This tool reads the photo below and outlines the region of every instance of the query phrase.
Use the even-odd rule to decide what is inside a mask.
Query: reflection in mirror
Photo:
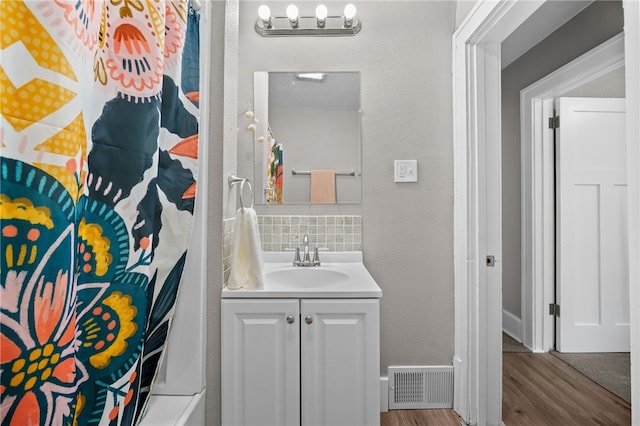
[[[254,77],[254,108],[256,128],[254,135],[254,178],[257,187],[256,204],[345,204],[361,202],[361,139],[360,72],[255,72]]]

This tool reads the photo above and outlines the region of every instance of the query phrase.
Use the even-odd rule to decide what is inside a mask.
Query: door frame
[[[453,35],[452,52],[453,64],[454,214],[454,331],[454,409],[466,424],[501,424],[502,387],[501,380],[502,361],[501,350],[502,311],[501,276],[485,265],[486,255],[495,255],[497,265],[501,265],[501,184],[500,180],[501,88],[500,44],[542,5],[545,1],[480,0]],[[627,108],[627,133],[629,188],[630,259],[638,259],[640,255],[640,148],[635,141],[640,140],[640,83],[636,78],[640,73],[640,6],[636,0],[623,0],[625,27],[625,53]],[[640,262],[630,261],[632,406],[640,407],[640,279]],[[640,410],[632,410],[632,424],[640,424]]]
[[[544,103],[592,80],[624,66],[624,34],[620,33],[569,63],[522,90],[520,94],[521,148],[521,186],[522,190],[521,205],[521,263],[522,343],[533,352],[547,352],[553,348],[554,321],[545,308],[554,301],[555,260],[554,199],[554,154],[547,142],[551,136],[546,120],[549,116],[545,110]]]

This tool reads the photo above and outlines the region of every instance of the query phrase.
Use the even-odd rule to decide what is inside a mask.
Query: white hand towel
[[[227,287],[230,289],[236,289],[243,288],[247,289],[260,290],[264,288],[264,279],[262,259],[261,244],[256,213],[253,208],[241,208],[237,210],[236,219],[234,227],[234,238],[230,272]]]

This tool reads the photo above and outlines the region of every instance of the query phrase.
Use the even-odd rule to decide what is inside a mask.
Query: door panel
[[[628,271],[626,199],[626,152],[624,99],[561,98],[556,101],[556,109],[560,117],[560,126],[556,133],[556,204],[557,208],[556,259],[557,299],[560,305],[560,326],[557,331],[557,349],[562,352],[629,352],[629,328]]]
[[[379,411],[380,395],[379,386],[379,300],[313,300],[301,301],[302,334],[302,425],[331,425],[358,426],[380,424]],[[304,321],[308,316],[310,324]]]
[[[264,426],[300,425],[300,363],[299,351],[300,335],[299,300],[229,300],[222,301],[222,408],[223,425]],[[286,322],[289,316],[293,317],[293,323]]]
[[[612,193],[614,204],[622,206],[615,216],[611,217],[611,233],[605,237],[609,240],[606,245],[612,249],[608,253],[609,259],[612,269],[611,273],[613,281],[622,283],[623,284],[612,289],[612,298],[616,301],[615,305],[621,307],[614,312],[614,320],[617,325],[624,325],[628,327],[630,323],[629,304],[629,279],[628,256],[629,241],[627,199],[627,189],[626,185],[614,185]]]
[[[575,185],[573,189],[573,209],[571,213],[574,220],[571,228],[574,240],[572,257],[580,262],[580,267],[575,268],[573,282],[579,286],[579,291],[576,291],[576,297],[569,301],[574,307],[575,314],[573,320],[576,325],[600,325],[600,296],[601,292],[600,267],[600,234],[599,230],[600,218],[600,189],[598,185]],[[561,306],[565,306],[564,300]]]

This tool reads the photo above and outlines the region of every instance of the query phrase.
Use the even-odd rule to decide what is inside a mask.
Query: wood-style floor
[[[431,409],[429,410],[393,410],[381,413],[381,426],[416,426],[431,425],[446,426],[450,425],[461,426],[461,418],[451,409]]]
[[[508,425],[629,425],[631,421],[631,411],[628,403],[600,386],[559,359],[548,353],[503,353],[503,422]]]
[[[503,422],[506,426],[519,425],[543,426],[600,425],[629,425],[631,421],[631,411],[628,403],[595,383],[562,361],[550,354],[516,353],[503,353]],[[381,426],[425,426],[429,425],[446,426],[459,426],[462,422],[453,410],[394,410],[381,414]]]

